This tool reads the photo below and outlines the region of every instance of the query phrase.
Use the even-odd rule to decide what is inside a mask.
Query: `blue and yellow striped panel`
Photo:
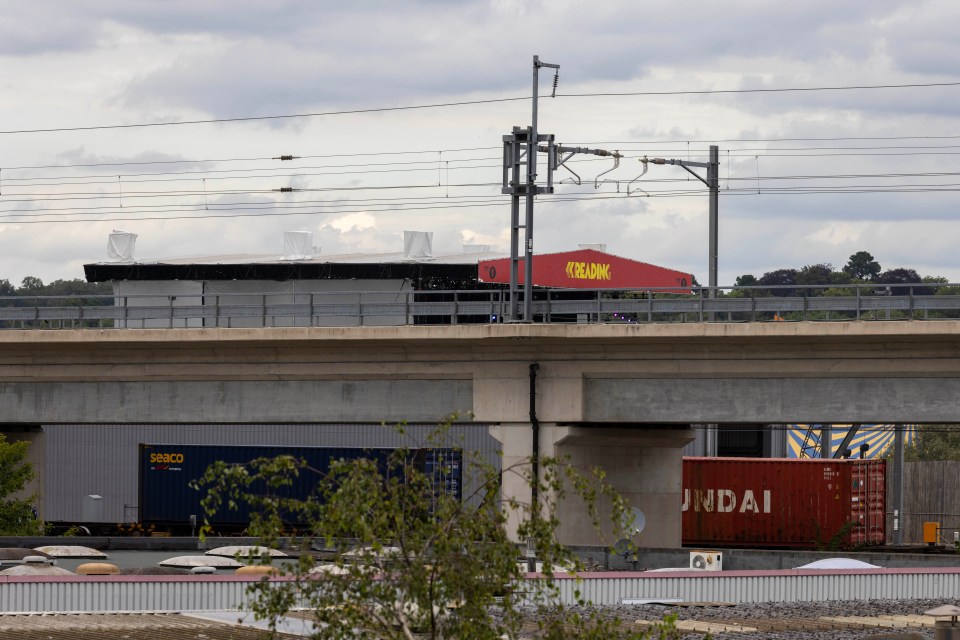
[[[889,449],[893,445],[896,425],[891,423],[861,424],[857,433],[849,445],[852,452],[852,458],[860,458],[860,446],[865,443],[870,445],[864,456],[867,459],[884,457]],[[821,424],[788,424],[787,454],[789,458],[815,458],[820,457]],[[851,424],[830,424],[831,431],[832,451],[836,451],[846,436]],[[909,424],[904,426],[905,446],[911,443],[918,425]]]

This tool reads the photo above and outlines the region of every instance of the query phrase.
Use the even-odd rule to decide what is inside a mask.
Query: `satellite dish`
[[[634,549],[633,543],[629,539],[623,538],[618,540],[614,545],[614,550],[616,554],[626,557],[632,553]]]
[[[621,524],[624,534],[632,537],[642,532],[645,527],[645,514],[638,508],[635,507],[624,513],[621,520]]]

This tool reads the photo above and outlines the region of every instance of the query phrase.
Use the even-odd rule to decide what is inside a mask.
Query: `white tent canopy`
[[[107,253],[109,261],[114,262],[133,262],[136,242],[137,234],[120,230],[115,230],[108,236]]]
[[[257,557],[268,556],[272,558],[279,558],[288,557],[288,554],[276,549],[255,545],[236,545],[232,546],[225,546],[212,549],[205,552],[206,556],[218,556],[231,558],[240,557]]]
[[[799,567],[795,567],[795,569],[818,569],[822,570],[829,569],[878,569],[882,567],[854,559],[844,558],[829,558],[816,561]]]
[[[95,549],[89,547],[73,545],[52,545],[38,547],[34,550],[42,552],[51,557],[58,558],[106,558],[107,554]]]
[[[198,555],[200,556],[177,556],[157,563],[161,566],[193,568],[194,567],[213,567],[219,569],[235,569],[244,565],[234,559],[215,556]]]

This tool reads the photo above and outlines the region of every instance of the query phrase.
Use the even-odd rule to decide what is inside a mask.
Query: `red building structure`
[[[536,255],[533,264],[533,285],[538,287],[595,289],[600,288],[639,290],[658,289],[673,293],[690,294],[693,280],[693,275],[591,249],[582,249],[575,251]],[[479,261],[478,282],[510,284],[510,258]],[[523,260],[520,260],[519,284],[524,284]]]

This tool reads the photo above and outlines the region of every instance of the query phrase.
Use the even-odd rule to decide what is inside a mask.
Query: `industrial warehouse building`
[[[382,326],[438,323],[437,315],[425,320],[414,316],[398,301],[440,301],[446,298],[438,292],[477,292],[473,299],[483,299],[482,291],[498,295],[510,281],[510,259],[484,245],[465,245],[460,253],[434,253],[431,232],[404,231],[402,251],[376,254],[320,255],[309,232],[285,232],[283,255],[228,255],[137,261],[133,257],[136,235],[125,232],[113,232],[109,247],[112,260],[84,265],[87,281],[112,283],[117,307],[162,307],[170,311],[160,317],[138,318],[134,312],[120,320],[118,326],[135,328],[300,326]],[[575,298],[577,289],[655,290],[690,294],[693,275],[605,253],[605,245],[583,245],[576,251],[538,255],[533,267],[533,284],[540,291],[559,288]],[[487,314],[478,316],[457,315],[455,322],[462,323],[498,321],[496,315]],[[230,314],[217,313],[228,306]]]

